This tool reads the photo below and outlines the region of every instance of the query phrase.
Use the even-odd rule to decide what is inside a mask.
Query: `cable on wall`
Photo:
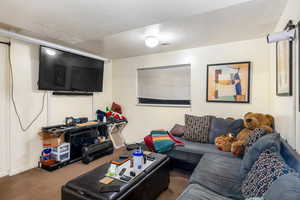
[[[8,47],[8,52],[9,66],[10,70],[11,86],[11,99],[14,109],[15,112],[18,120],[18,122],[22,131],[25,132],[33,125],[40,116],[42,113],[44,109],[44,105],[45,101],[46,91],[44,93],[42,99],[42,104],[41,108],[39,112],[27,126],[23,125],[22,122],[20,115],[17,108],[15,99],[14,94],[14,83],[13,68],[11,56],[11,43],[7,43]]]

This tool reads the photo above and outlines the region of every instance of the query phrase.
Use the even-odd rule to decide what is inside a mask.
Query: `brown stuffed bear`
[[[232,143],[231,148],[231,152],[235,155],[239,155],[243,154],[244,150],[244,146],[246,142],[247,138],[255,128],[262,128],[266,130],[266,132],[270,133],[274,132],[272,127],[274,122],[274,118],[270,115],[266,114],[247,112],[244,116],[244,124],[245,128],[240,132],[238,134],[236,138],[236,141]]]
[[[229,133],[223,136],[220,136],[215,138],[215,144],[218,149],[222,151],[229,152],[231,151],[231,146],[234,141],[236,141],[236,140],[233,134]]]
[[[228,133],[225,135],[216,137],[215,140],[215,144],[218,149],[222,151],[229,152],[231,151],[231,146],[234,141],[236,141],[235,137],[232,133]],[[235,120],[235,118],[231,117],[227,117],[226,120]]]

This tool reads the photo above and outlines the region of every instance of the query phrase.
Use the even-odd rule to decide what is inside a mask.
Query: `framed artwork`
[[[207,65],[207,90],[206,94],[207,98],[207,102],[244,103],[250,103],[250,62],[236,62],[234,63],[211,64]]]
[[[292,96],[292,69],[293,65],[292,62],[293,58],[292,54],[293,42],[288,40],[284,40],[286,41],[281,41],[276,43],[276,90],[277,96]]]

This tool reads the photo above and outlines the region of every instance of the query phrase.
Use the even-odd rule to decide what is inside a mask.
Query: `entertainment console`
[[[102,122],[93,122],[93,124],[89,124],[81,126],[72,126],[60,125],[45,127],[41,128],[43,132],[55,134],[59,136],[63,134],[65,142],[70,143],[71,148],[70,149],[70,160],[63,162],[58,162],[52,165],[46,165],[40,164],[40,167],[48,171],[52,171],[65,166],[81,160],[85,163],[89,163],[94,159],[101,156],[113,153],[114,148],[112,142],[109,138],[108,128],[113,124],[122,124],[124,123],[123,119],[118,121],[113,121],[104,123]],[[94,142],[100,137],[105,137],[106,141],[99,143]],[[83,159],[82,154],[84,157]]]

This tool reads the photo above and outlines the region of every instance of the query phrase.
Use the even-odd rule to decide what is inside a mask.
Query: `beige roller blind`
[[[181,65],[177,65],[167,66],[148,68],[142,68],[138,69],[137,74],[138,82],[138,99],[139,103],[150,104],[169,104],[190,105],[191,77],[191,68],[190,64],[185,64]]]

